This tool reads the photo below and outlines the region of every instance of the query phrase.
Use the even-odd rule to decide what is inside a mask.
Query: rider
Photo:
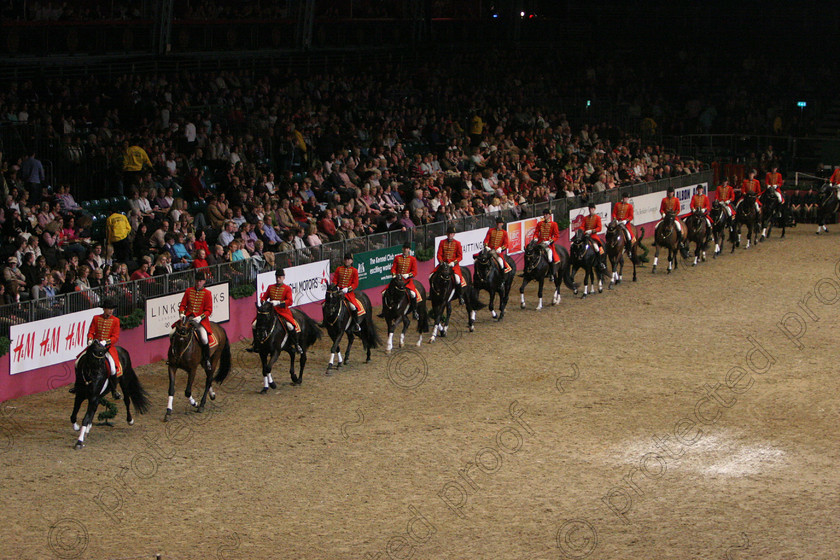
[[[353,254],[347,253],[344,257],[344,264],[336,269],[333,274],[331,281],[339,287],[348,303],[349,308],[354,318],[353,326],[351,330],[355,334],[361,333],[362,329],[361,322],[365,312],[364,308],[358,300],[354,292],[359,287],[359,277],[358,270],[352,266],[353,262]]]
[[[698,186],[696,189],[696,194],[692,198],[690,204],[690,208],[692,211],[701,210],[706,220],[710,231],[711,231],[712,223],[708,214],[711,208],[710,202],[708,197],[705,193],[705,190],[703,186]]]
[[[760,183],[755,177],[756,173],[754,169],[749,173],[749,177],[743,180],[741,189],[742,197],[736,205],[736,213],[740,207],[740,205],[746,195],[751,193],[755,195],[756,212],[760,213],[761,209],[761,205],[759,201],[759,198],[762,193]]]
[[[734,200],[734,191],[727,178],[725,179],[722,185],[718,186],[716,190],[716,201],[723,205],[724,209],[730,219],[734,216],[734,210],[732,207],[732,203]]]
[[[403,250],[402,254],[396,256],[392,265],[391,270],[392,275],[400,275],[405,281],[405,287],[408,293],[410,304],[415,320],[419,320],[419,314],[417,310],[417,304],[422,301],[422,297],[414,284],[413,279],[417,274],[418,270],[417,261],[415,257],[411,255],[411,243],[407,242],[403,246]]]
[[[598,250],[599,256],[599,267],[606,272],[606,263],[605,254],[601,240],[598,234],[602,228],[602,221],[600,216],[596,212],[596,205],[593,201],[588,204],[589,213],[584,219],[578,229],[588,236]]]
[[[632,222],[634,218],[634,209],[633,205],[629,203],[629,193],[626,192],[622,194],[621,201],[615,204],[612,211],[612,218],[616,220],[623,230],[626,238],[628,247],[632,247],[636,239]]]
[[[771,171],[766,174],[765,185],[766,189],[772,189],[774,193],[777,197],[780,203],[784,204],[784,197],[781,189],[784,182],[782,175],[778,171],[778,167],[774,166]]]
[[[213,300],[211,292],[205,288],[206,278],[205,274],[200,271],[195,273],[195,287],[189,287],[185,292],[179,306],[180,319],[189,318],[195,327],[199,338],[202,354],[202,366],[209,371],[212,367],[210,360],[209,335],[212,331],[209,319],[213,311]],[[176,330],[174,324],[170,338]]]
[[[666,197],[661,201],[660,208],[660,215],[664,218],[666,213],[670,212],[674,214],[674,219],[681,241],[681,245],[685,240],[687,235],[679,216],[681,208],[680,200],[676,198],[674,186],[668,186],[666,193]]]
[[[446,232],[446,239],[442,240],[438,247],[437,258],[439,265],[449,266],[455,275],[456,279],[456,293],[461,304],[464,305],[463,289],[467,285],[459,265],[463,257],[462,243],[454,238],[456,230],[453,226],[449,226]]]
[[[549,267],[550,274],[552,279],[554,278],[554,263],[561,261],[554,245],[560,239],[559,229],[557,223],[552,220],[551,210],[547,207],[543,212],[544,219],[535,226],[534,239],[541,244],[547,255],[547,257],[552,266]]]
[[[299,338],[298,336],[301,331],[300,326],[293,316],[291,308],[293,305],[293,293],[292,288],[284,284],[285,276],[285,271],[281,268],[275,271],[276,283],[268,287],[260,297],[261,302],[269,301],[274,307],[274,309],[280,319],[286,323],[286,329],[291,343],[294,347],[296,353],[301,354],[304,352],[299,344]]]
[[[96,339],[106,346],[107,351],[105,357],[109,367],[109,382],[112,392],[112,396],[116,399],[122,398],[117,390],[118,377],[123,374],[117,350],[117,344],[120,334],[120,320],[113,313],[117,306],[113,298],[108,297],[103,300],[102,305],[103,313],[94,317],[91,322],[87,336],[87,347]]]
[[[835,186],[840,185],[840,167],[836,167],[838,168],[835,168],[828,182],[832,185],[830,186]]]
[[[509,239],[504,222],[503,218],[500,216],[495,219],[496,227],[489,229],[483,242],[483,246],[487,249],[489,249],[503,270],[505,275],[510,272],[511,268],[505,258],[506,253],[509,249]]]

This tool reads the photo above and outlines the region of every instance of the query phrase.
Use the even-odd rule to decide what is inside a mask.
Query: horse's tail
[[[126,392],[131,402],[138,413],[143,414],[148,410],[150,403],[148,394],[140,383],[137,375],[132,366],[129,358],[126,363],[124,368],[123,375],[126,381]]]
[[[306,335],[303,344],[304,348],[308,348],[322,338],[322,332],[316,321],[306,314],[301,312],[301,316],[306,327],[305,329]]]
[[[228,375],[231,369],[231,353],[229,340],[226,337],[225,343],[222,349],[218,371],[215,377],[215,381],[218,383],[222,383]]]
[[[368,348],[376,348],[381,346],[382,342],[375,324],[372,317],[372,305],[367,295],[362,293],[363,294],[359,294],[362,304],[365,308],[365,316],[362,322],[362,332]]]
[[[570,259],[566,260],[565,270],[562,272],[564,280],[564,283],[570,290],[575,291],[577,288],[572,276],[572,267]]]
[[[415,284],[422,297],[422,301],[417,304],[417,309],[419,317],[417,332],[421,334],[429,331],[429,320],[427,306],[427,301],[428,299],[426,295],[425,288],[419,282]]]
[[[477,311],[482,309],[486,306],[481,301],[479,297],[479,291],[471,284],[467,287],[468,291],[468,296],[470,303],[470,308]]]

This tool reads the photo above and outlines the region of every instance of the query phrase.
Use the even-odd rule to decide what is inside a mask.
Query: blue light
[[[803,101],[800,101],[796,103],[799,108],[804,108],[807,106],[807,102]]]

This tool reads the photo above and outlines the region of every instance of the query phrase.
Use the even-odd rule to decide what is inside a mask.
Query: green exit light
[[[800,101],[796,103],[799,108],[805,108],[807,105],[808,104],[804,101]]]
[[[587,100],[586,103],[586,107],[590,107],[591,105],[591,100]]]

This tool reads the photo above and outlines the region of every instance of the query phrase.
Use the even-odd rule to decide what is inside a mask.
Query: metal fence
[[[116,315],[128,315],[135,309],[145,309],[145,299],[181,292],[194,283],[195,270],[189,269],[170,274],[37,300],[30,300],[0,307],[0,336],[8,337],[11,325],[49,318],[98,306],[103,298],[109,296],[117,300]],[[274,254],[274,268],[290,267],[329,259],[331,267],[337,267],[346,253],[356,253],[414,242],[418,250],[426,252],[422,257],[431,257],[430,251],[435,249],[435,238],[444,235],[448,226],[454,226],[458,232],[494,226],[497,213],[471,216],[445,222],[438,222],[409,229],[332,242],[299,250]],[[508,221],[540,216],[545,208],[550,208],[558,222],[568,221],[569,210],[583,207],[590,201],[597,203],[618,202],[625,191],[632,197],[665,190],[670,186],[677,188],[693,184],[712,181],[712,171],[705,172],[623,187],[582,197],[565,198],[542,203],[523,205],[501,212],[503,218]],[[271,269],[267,259],[259,256],[241,261],[214,265],[202,270],[209,274],[208,285],[228,282],[232,288],[243,286],[255,286],[258,273]]]

